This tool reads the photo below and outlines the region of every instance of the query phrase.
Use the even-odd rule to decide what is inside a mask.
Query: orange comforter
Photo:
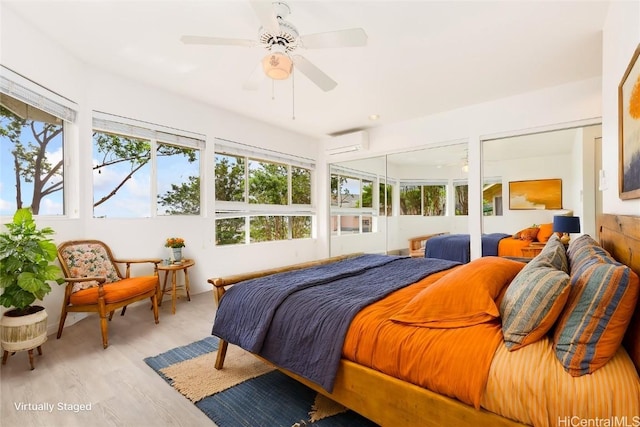
[[[518,239],[515,239],[511,237],[508,237],[500,240],[498,247],[498,255],[500,256],[523,257],[522,249],[531,245],[531,241]]]
[[[437,329],[405,325],[389,319],[402,310],[409,300],[443,276],[456,268],[427,277],[417,283],[395,292],[378,302],[365,308],[355,317],[347,334],[343,349],[343,357],[401,379],[421,386],[438,393],[452,397],[479,408],[493,356],[502,339],[501,329],[499,320],[468,327],[460,328]],[[376,346],[380,342],[385,342],[384,346]]]

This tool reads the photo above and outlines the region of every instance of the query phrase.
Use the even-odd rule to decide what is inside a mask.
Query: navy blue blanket
[[[291,294],[307,287],[319,285],[334,280],[359,274],[368,269],[389,263],[396,258],[383,255],[367,254],[334,263],[280,273],[243,282],[241,286],[237,284],[226,291],[216,312],[216,319],[213,327],[212,334],[254,353],[260,350],[272,318],[275,311],[285,298]],[[228,300],[233,300],[233,305],[227,303]]]
[[[498,256],[498,252],[499,242],[503,239],[507,237],[511,237],[513,235],[502,233],[491,233],[487,234],[482,234],[482,256]]]
[[[470,262],[470,234],[445,234],[447,235],[436,236],[429,239],[426,244],[425,253],[425,257],[430,258],[436,258],[452,260],[464,263]],[[482,256],[497,256],[499,241],[506,237],[510,237],[512,235],[501,233],[482,234]]]
[[[276,303],[267,297],[268,304],[275,305],[266,311],[274,311],[271,319],[250,320],[246,325],[241,319],[247,319],[251,313],[241,312],[261,305],[265,299],[264,293],[277,292],[278,282],[264,278],[271,282],[270,288],[261,284],[262,293],[251,293],[253,302],[249,303],[236,295],[247,296],[245,292],[237,293],[229,299],[229,292],[222,298],[219,309],[233,313],[235,319],[226,316],[223,322],[217,315],[212,333],[234,344],[241,345],[234,339],[242,334],[253,335],[252,327],[257,323],[268,331],[262,343],[254,343],[254,350],[245,349],[258,353],[278,366],[289,370],[317,383],[331,392],[338,367],[345,335],[351,321],[358,311],[394,291],[415,282],[429,275],[456,266],[458,262],[436,259],[418,259],[384,256],[389,262],[374,267],[363,269],[359,273],[329,281],[323,280],[318,283],[297,289]],[[250,284],[242,283],[233,287],[254,287]],[[243,329],[242,333],[238,334],[238,329]]]

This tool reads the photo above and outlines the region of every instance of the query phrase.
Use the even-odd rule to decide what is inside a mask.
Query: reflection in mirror
[[[385,156],[330,164],[330,190],[331,194],[330,215],[331,239],[331,256],[356,252],[386,253],[386,227],[385,214],[387,210],[386,172]]]
[[[582,232],[595,235],[595,224],[597,188],[595,181],[595,171],[599,169],[599,154],[595,151],[596,138],[601,137],[601,125],[593,125],[490,140],[482,141],[483,199],[483,232],[515,234],[519,231],[532,225],[549,224],[553,222],[553,216],[570,212],[581,218]],[[546,194],[528,194],[524,205],[519,203],[522,199],[515,190],[518,181],[540,181],[561,179],[560,193],[561,209],[547,209],[544,201],[550,192],[540,192]]]
[[[428,147],[413,151],[387,155],[387,182],[393,190],[391,215],[387,217],[387,250],[392,253],[409,254],[411,247],[410,240],[422,236],[443,233],[466,233],[468,229],[467,223],[468,205],[468,146],[466,142],[440,146]],[[422,253],[418,250],[411,255]]]
[[[368,159],[331,164],[331,256],[360,251],[408,255],[410,251],[410,239],[423,235],[443,233],[467,233],[468,195],[467,175],[468,171],[467,143],[430,147]]]

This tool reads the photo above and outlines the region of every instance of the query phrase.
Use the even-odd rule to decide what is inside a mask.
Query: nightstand
[[[522,256],[526,258],[533,258],[539,254],[543,249],[545,245],[545,243],[537,242],[531,242],[530,245],[521,249],[522,253]]]

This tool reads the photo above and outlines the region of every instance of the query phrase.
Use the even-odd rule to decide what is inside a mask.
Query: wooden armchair
[[[147,298],[151,299],[155,323],[158,324],[158,300],[159,284],[157,267],[161,259],[126,259],[119,260],[114,258],[110,249],[105,243],[97,240],[78,240],[64,242],[58,246],[58,258],[64,273],[67,282],[58,331],[57,338],[61,337],[66,317],[68,312],[99,312],[103,345],[104,349],[108,347],[108,333],[107,312],[111,321],[115,309],[122,308],[121,316],[125,314],[127,305]],[[135,263],[151,263],[154,267],[154,274],[149,276],[130,277],[130,266]],[[126,272],[124,277],[116,264],[126,264]]]

